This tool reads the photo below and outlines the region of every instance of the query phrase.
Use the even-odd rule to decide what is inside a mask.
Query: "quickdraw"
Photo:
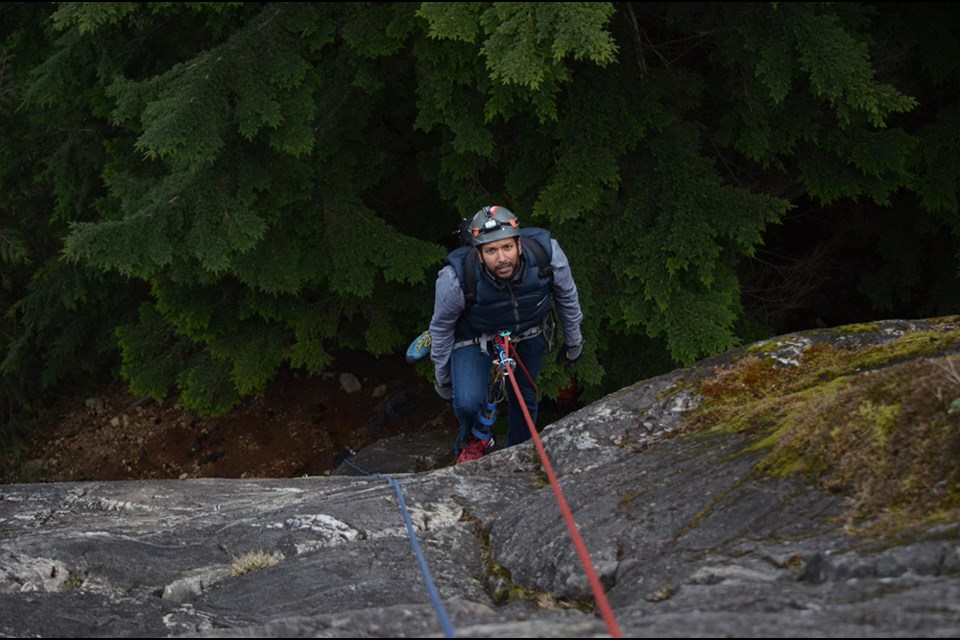
[[[500,332],[494,341],[495,346],[499,360],[497,363],[497,368],[505,379],[513,370],[518,365],[524,373],[529,381],[539,401],[540,393],[535,381],[529,373],[522,361],[517,358],[510,357],[511,332],[507,330]]]
[[[507,355],[508,348],[507,344],[509,340],[511,331],[501,331],[495,340],[495,345],[499,359],[498,368],[501,374],[505,376],[510,374],[509,373],[516,364],[515,360]]]

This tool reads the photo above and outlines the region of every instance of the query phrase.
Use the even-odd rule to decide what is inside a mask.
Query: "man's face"
[[[501,240],[485,243],[478,248],[485,267],[498,278],[504,280],[510,280],[514,275],[518,266],[519,252],[516,238],[506,238]]]

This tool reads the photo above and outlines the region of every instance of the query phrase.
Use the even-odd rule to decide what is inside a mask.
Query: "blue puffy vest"
[[[552,258],[552,245],[549,232],[543,229],[532,227],[520,229],[520,241],[523,248],[520,268],[510,281],[503,281],[489,273],[473,247],[461,247],[453,251],[445,258],[444,263],[453,267],[467,299],[467,305],[458,322],[455,333],[457,340],[471,339],[486,334],[495,334],[505,329],[518,334],[539,325],[550,310],[552,299],[550,262]],[[465,275],[469,264],[474,268],[475,300],[471,303],[467,285],[469,278]],[[535,241],[543,251],[537,251],[530,245]],[[546,264],[539,265],[538,254]],[[472,253],[475,258],[467,258]]]

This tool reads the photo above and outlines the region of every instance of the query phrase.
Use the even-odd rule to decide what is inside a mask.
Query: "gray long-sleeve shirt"
[[[448,265],[441,269],[437,278],[435,290],[435,307],[429,328],[431,340],[431,359],[434,365],[437,383],[450,384],[450,358],[455,342],[455,326],[465,308],[465,298],[463,290],[453,268]],[[564,333],[564,345],[575,345],[583,342],[580,327],[583,318],[576,285],[572,276],[568,259],[555,239],[551,239],[553,276],[551,287],[556,308]]]

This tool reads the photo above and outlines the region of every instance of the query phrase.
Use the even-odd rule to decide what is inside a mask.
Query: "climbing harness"
[[[511,358],[509,332],[501,332],[497,339],[497,347],[505,378],[509,379],[516,395],[530,431],[532,439],[540,457],[543,468],[553,489],[560,509],[577,552],[585,571],[598,608],[606,623],[612,637],[623,637],[592,563],[586,546],[579,532],[571,511],[565,498],[525,402],[523,402],[518,383],[512,373],[512,368],[515,360]]]
[[[348,460],[343,461],[361,473],[370,476],[382,479],[388,482],[393,486],[399,503],[404,521],[411,544],[421,570],[426,588],[446,637],[456,637],[451,622],[438,593],[428,566],[421,551],[409,514],[404,496],[399,484],[394,478],[381,474],[372,474],[359,467]]]

